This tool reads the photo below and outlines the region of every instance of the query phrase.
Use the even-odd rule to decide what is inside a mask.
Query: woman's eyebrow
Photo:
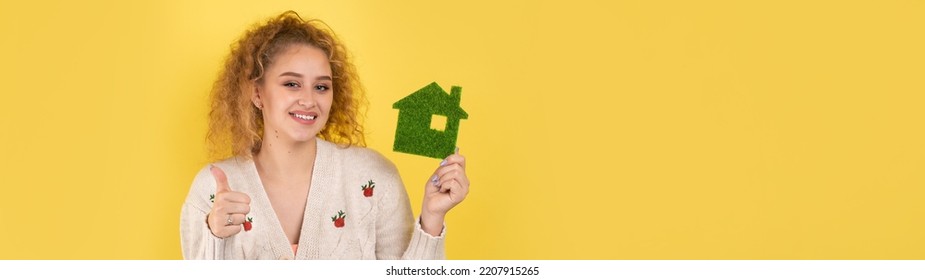
[[[298,73],[292,72],[285,72],[279,75],[280,76],[292,76],[300,78],[304,77],[303,76],[303,75]]]
[[[285,72],[279,75],[280,77],[285,76],[291,76],[299,78],[302,78],[305,77],[301,74],[294,72]],[[315,78],[317,79],[315,80],[333,80],[331,76],[319,76]]]

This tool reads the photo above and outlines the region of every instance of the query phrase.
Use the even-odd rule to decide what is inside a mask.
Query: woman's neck
[[[260,151],[254,156],[255,164],[262,178],[283,183],[296,183],[306,179],[310,179],[315,160],[315,156],[317,152],[317,140],[314,138],[311,140],[299,143],[287,142],[281,141],[277,138],[266,139],[262,142]]]

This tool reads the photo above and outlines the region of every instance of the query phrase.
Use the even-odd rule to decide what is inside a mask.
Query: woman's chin
[[[310,133],[307,132],[303,133],[296,133],[292,136],[292,140],[297,143],[300,143],[314,141],[318,135],[317,133]]]
[[[293,137],[292,138],[293,142],[298,143],[303,143],[313,141],[315,140],[315,135],[297,135]]]

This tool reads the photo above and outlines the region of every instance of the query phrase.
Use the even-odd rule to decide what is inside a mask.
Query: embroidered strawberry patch
[[[338,214],[332,217],[332,222],[335,224],[333,225],[337,228],[342,228],[345,224],[345,218],[346,216],[344,211],[338,211]]]
[[[375,183],[371,180],[370,180],[367,182],[369,183],[362,186],[361,187],[362,192],[363,190],[363,195],[366,197],[371,197],[373,194],[373,190],[375,187]]]
[[[247,221],[244,222],[243,225],[245,231],[250,231],[252,228],[253,218],[248,216]]]

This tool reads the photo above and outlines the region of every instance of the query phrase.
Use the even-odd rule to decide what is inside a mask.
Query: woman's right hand
[[[246,193],[232,191],[229,186],[225,173],[219,167],[212,165],[210,170],[216,181],[216,191],[213,205],[211,210],[207,217],[207,223],[213,235],[220,238],[225,238],[239,233],[242,229],[242,225],[246,220],[246,216],[250,211],[250,198]]]

